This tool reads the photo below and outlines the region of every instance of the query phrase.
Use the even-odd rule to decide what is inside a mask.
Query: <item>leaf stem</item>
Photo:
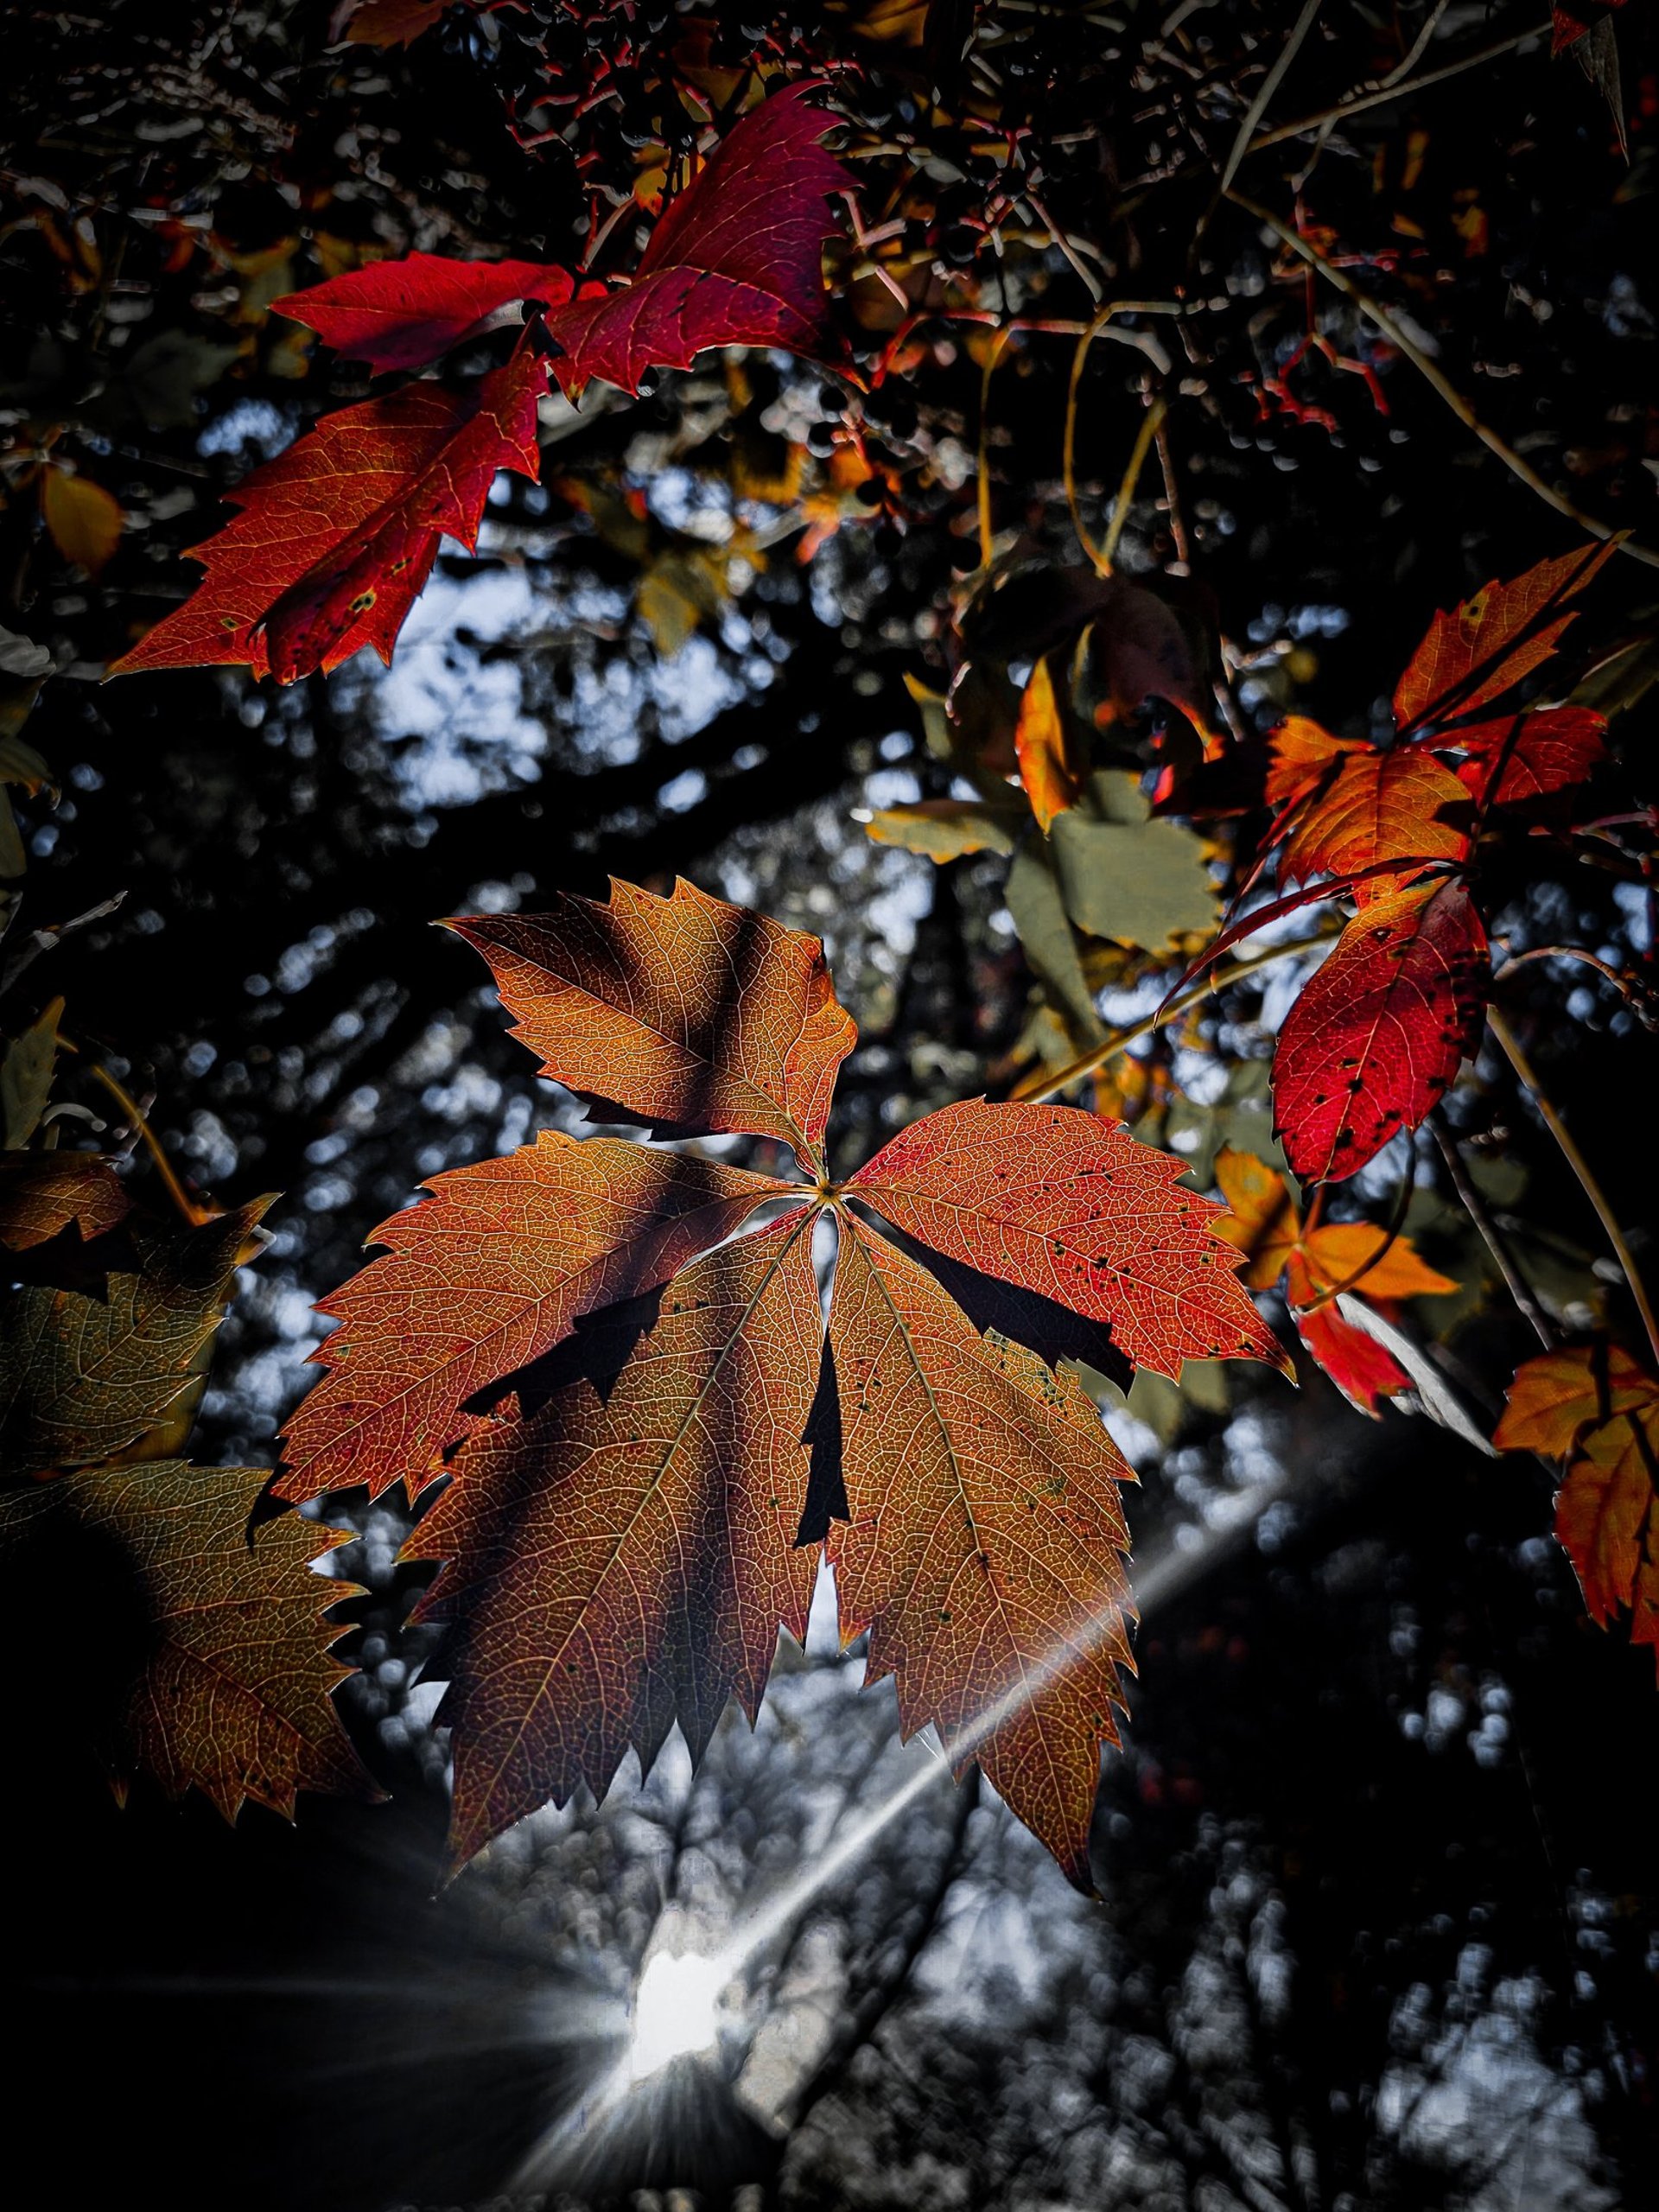
[[[1632,1254],[1617,1217],[1580,1149],[1544,1090],[1505,1016],[1495,1005],[1488,1007],[1487,1017],[1491,1033],[1529,1095],[1599,1219],[1638,1310],[1656,1362],[1659,1358],[1659,1322]]]
[[[1144,1020],[1120,1032],[1051,1076],[1038,1071],[1039,1081],[1029,1076],[1015,1087],[1012,1096],[1014,1101],[1040,1103],[1096,1071],[1102,1065],[1173,1017],[1267,964],[1327,942],[1339,933],[1338,928],[1328,928],[1306,938],[1273,946],[1249,956],[1211,976],[1179,998],[1166,1002]]]
[[[1528,1285],[1492,1215],[1470,1178],[1453,1135],[1437,1111],[1430,1116],[1428,1124],[1446,1164],[1457,1196],[1491,1254],[1516,1305],[1546,1351],[1554,1350],[1558,1337],[1551,1321]]]
[[[219,1217],[214,1210],[203,1208],[190,1198],[149,1123],[147,1116],[121,1083],[100,1063],[92,1063],[89,1071],[108,1090],[143,1141],[175,1208],[190,1227],[200,1227]]]
[[[1110,520],[1096,564],[1103,574],[1109,575],[1122,533],[1126,524],[1141,471],[1166,410],[1166,401],[1160,393],[1147,404],[1119,486]]]

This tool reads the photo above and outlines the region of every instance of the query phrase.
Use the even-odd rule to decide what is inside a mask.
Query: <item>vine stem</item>
[[[175,1206],[189,1226],[200,1227],[218,1217],[213,1210],[204,1209],[191,1199],[150,1126],[146,1114],[121,1083],[100,1063],[92,1063],[88,1071],[109,1091],[143,1141]]]
[[[1029,1078],[1016,1086],[1012,1095],[1016,1102],[1041,1103],[1096,1071],[1129,1046],[1151,1034],[1166,1020],[1200,1003],[1204,999],[1268,964],[1330,941],[1339,932],[1336,926],[1294,942],[1275,945],[1248,957],[1209,976],[1182,996],[1160,1006],[1152,1015],[1122,1031],[1037,1084]]]
[[[1555,1349],[1558,1338],[1547,1314],[1538,1302],[1466,1170],[1453,1135],[1437,1111],[1429,1116],[1428,1125],[1445,1162],[1456,1193],[1495,1262],[1518,1311],[1529,1323],[1546,1352]]]
[[[1487,1018],[1491,1032],[1528,1092],[1598,1216],[1634,1299],[1656,1360],[1659,1363],[1659,1322],[1632,1254],[1617,1217],[1580,1150],[1554,1106],[1503,1014],[1495,1006],[1488,1006]]]
[[[1394,317],[1292,227],[1260,204],[1230,188],[1224,195],[1231,203],[1267,226],[1289,248],[1344,296],[1417,370],[1467,429],[1538,497],[1585,532],[1602,541],[1617,540],[1618,551],[1650,567],[1659,567],[1659,553],[1636,543],[1611,524],[1585,512],[1548,484],[1527,461],[1479,418],[1466,398]]]

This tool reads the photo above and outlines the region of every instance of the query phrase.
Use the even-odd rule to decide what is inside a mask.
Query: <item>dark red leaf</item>
[[[557,308],[576,296],[577,281],[568,269],[519,261],[464,261],[419,252],[344,274],[273,302],[271,311],[307,326],[343,359],[364,360],[378,372],[421,369],[437,359],[512,302],[532,298]],[[586,293],[602,294],[605,288],[595,283],[582,287]]]

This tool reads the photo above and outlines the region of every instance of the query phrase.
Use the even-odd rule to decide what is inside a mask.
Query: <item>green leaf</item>
[[[140,1220],[130,1227],[131,1271],[111,1268],[99,1294],[32,1284],[13,1293],[0,1319],[0,1475],[26,1478],[111,1460],[118,1455],[149,1459],[176,1449],[193,1414],[210,1339],[219,1324],[238,1266],[253,1255],[255,1226],[272,1200],[266,1198],[182,1234]]]
[[[51,1585],[115,1569],[126,1618],[100,1652],[97,1675],[80,1689],[90,1707],[78,1715],[109,1764],[119,1794],[136,1769],[151,1772],[171,1796],[198,1787],[230,1821],[249,1797],[291,1819],[299,1788],[360,1796],[378,1795],[354,1755],[332,1702],[332,1689],[351,1670],[328,1656],[342,1629],[324,1620],[325,1611],[354,1587],[311,1572],[312,1558],[347,1538],[290,1516],[248,1538],[248,1519],[269,1476],[263,1468],[199,1468],[174,1459],[133,1468],[79,1474],[0,1497],[0,1548],[15,1573]]]
[[[1179,936],[1212,929],[1218,906],[1205,861],[1203,842],[1193,831],[1171,821],[1149,819],[1150,809],[1132,772],[1104,770],[1090,777],[1085,805],[1057,817],[1050,838],[1066,910],[1076,923],[1093,936],[1156,951]]]
[[[53,1001],[31,1027],[7,1043],[0,1060],[0,1120],[3,1124],[4,1149],[13,1150],[22,1147],[32,1135],[48,1102],[58,1041],[56,1027],[65,1003],[60,996]]]
[[[1020,849],[1010,868],[1005,898],[1028,963],[1058,1011],[1064,1014],[1079,1046],[1085,1046],[1103,1039],[1106,1033],[1096,1013],[1048,848],[1034,838]]]
[[[984,849],[1007,855],[1014,849],[1009,827],[979,802],[935,798],[875,811],[864,824],[868,837],[879,843],[900,847],[940,863]]]

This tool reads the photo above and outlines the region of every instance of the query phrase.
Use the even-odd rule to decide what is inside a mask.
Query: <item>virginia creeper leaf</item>
[[[1194,831],[1174,821],[1151,818],[1150,804],[1133,773],[1108,769],[1090,776],[1078,802],[1053,822],[1051,847],[1068,912],[1078,926],[1102,938],[1159,951],[1177,937],[1211,930],[1216,918],[1217,898],[1206,868],[1205,842]]]
[[[389,1249],[321,1307],[342,1323],[312,1357],[328,1371],[289,1426],[276,1496],[297,1503],[347,1485],[367,1484],[372,1495],[402,1478],[413,1494],[468,1424],[459,1408],[470,1395],[548,1351],[584,1314],[649,1290],[734,1231],[758,1205],[799,1188],[720,1164],[605,1138],[582,1142],[550,1130],[531,1147],[432,1178],[432,1198],[385,1221],[367,1241]]]
[[[1610,541],[1541,563],[1510,582],[1491,582],[1452,612],[1438,613],[1396,687],[1393,703],[1396,724],[1402,731],[1452,714],[1468,714],[1496,699],[1550,658],[1577,611],[1564,603],[1581,591],[1617,550]]]
[[[1366,906],[1348,925],[1332,953],[1303,988],[1279,1033],[1273,1077],[1276,1128],[1293,1170],[1304,1181],[1344,1179],[1353,1174],[1402,1128],[1415,1128],[1451,1084],[1483,1004],[1488,945],[1481,920],[1463,886],[1448,879],[1392,893]]]
[[[1021,698],[1014,741],[1022,782],[1039,828],[1047,835],[1058,816],[1077,803],[1082,780],[1070,753],[1066,727],[1060,709],[1050,656],[1037,659]]]
[[[256,1249],[251,1233],[271,1200],[265,1198],[179,1236],[140,1219],[130,1230],[134,1269],[111,1269],[99,1295],[29,1285],[11,1294],[0,1322],[0,1475],[31,1478],[110,1459],[152,1439],[196,1374],[196,1362],[219,1324],[238,1266]]]
[[[118,1225],[130,1211],[126,1191],[108,1161],[94,1153],[19,1153],[0,1158],[0,1245],[16,1253],[40,1246],[73,1225],[83,1241],[93,1239]]]
[[[1073,1882],[1089,1888],[1087,1841],[1102,1743],[1117,1741],[1111,1706],[1123,1702],[1118,1669],[1133,1669],[1126,1629],[1131,1605],[1121,1556],[1128,1548],[1116,1486],[1131,1477],[1075,1376],[1052,1374],[1035,1355],[997,1336],[981,1337],[929,1274],[859,1224],[843,1217],[830,1323],[841,1409],[842,1461],[849,1517],[830,1529],[843,1640],[870,1629],[869,1676],[895,1675],[904,1733],[933,1722],[958,1772],[974,1758],[1011,1809],[1046,1844]]]
[[[667,899],[613,880],[608,905],[565,895],[543,916],[477,916],[449,924],[489,960],[502,1001],[548,1076],[581,1093],[601,1098],[674,1135],[743,1131],[786,1142],[815,1174],[836,1070],[856,1039],[854,1021],[835,999],[819,940],[704,893],[681,880]]]
[[[603,1389],[580,1375],[530,1418],[483,1422],[456,1454],[454,1482],[410,1541],[410,1555],[447,1561],[421,1613],[451,1628],[443,1718],[455,1727],[454,1866],[550,1796],[563,1803],[581,1782],[602,1796],[630,1746],[648,1767],[676,1720],[699,1757],[733,1691],[753,1719],[764,1690],[780,1624],[803,1637],[816,1567],[811,1549],[796,1548],[810,1462],[803,1441],[819,1375],[823,1327],[811,1255],[811,1214],[801,1209],[770,1228],[734,1240],[680,1274],[663,1294],[656,1318]]]
[[[1568,706],[1540,710],[1517,719],[1512,717],[1459,728],[1453,734],[1457,746],[1470,756],[1457,771],[1467,791],[1489,804],[1515,806],[1541,800],[1585,783],[1606,757],[1605,718],[1589,709]]]
[[[853,188],[854,179],[820,144],[835,121],[812,103],[819,87],[800,82],[770,97],[738,123],[658,221],[630,283],[601,297],[575,298],[549,313],[546,328],[563,351],[552,364],[563,387],[572,396],[595,376],[633,394],[649,367],[687,367],[704,349],[726,344],[773,346],[838,365],[844,353],[829,323],[821,266],[823,246],[836,228],[829,211],[830,200]]]
[[[317,1576],[308,1562],[348,1537],[290,1516],[262,1530],[257,1546],[248,1543],[248,1519],[267,1477],[264,1469],[196,1467],[177,1459],[80,1473],[0,1497],[0,1539],[10,1553],[64,1519],[121,1548],[143,1607],[145,1650],[122,1689],[102,1747],[119,1786],[141,1768],[174,1797],[196,1787],[232,1821],[248,1798],[291,1819],[299,1789],[365,1797],[378,1795],[349,1745],[329,1694],[351,1670],[329,1657],[329,1647],[344,1632],[321,1616],[354,1586]]]
[[[557,307],[575,296],[578,282],[570,271],[555,265],[517,261],[464,261],[416,251],[396,260],[377,263],[272,302],[271,311],[305,325],[344,359],[364,360],[378,372],[420,369],[435,361],[513,301],[533,298]],[[602,294],[604,287],[592,283],[587,289]]]
[[[1278,861],[1280,880],[1288,886],[1323,874],[1351,875],[1396,857],[1405,868],[1438,859],[1459,860],[1468,850],[1468,837],[1449,814],[1468,816],[1468,793],[1455,774],[1429,752],[1406,746],[1386,751],[1344,745],[1297,807]],[[1357,887],[1357,902],[1368,906],[1396,887],[1390,877],[1381,876]],[[1306,759],[1306,748],[1297,747],[1298,761]]]
[[[1220,1233],[1223,1209],[1179,1185],[1186,1163],[1141,1144],[1123,1127],[1075,1107],[987,1103],[956,1103],[921,1120],[896,1137],[844,1186],[918,1242],[984,1272],[1051,1298],[1110,1327],[1114,1341],[1132,1362],[1178,1382],[1183,1359],[1241,1356],[1286,1366],[1284,1354],[1236,1278],[1236,1259]]]
[[[428,578],[442,536],[472,548],[490,486],[503,467],[537,478],[537,402],[546,388],[543,363],[523,344],[506,363],[464,392],[425,382],[326,416],[314,431],[225,495],[245,512],[194,552],[207,571],[197,592],[112,668],[111,674],[212,664],[243,664],[285,683],[318,669],[330,671],[367,645],[389,664],[397,632]]]
[[[1556,1535],[1571,1557],[1592,1618],[1605,1626],[1620,1608],[1631,1609],[1631,1641],[1653,1645],[1659,1662],[1659,1382],[1618,1345],[1598,1344],[1568,1348],[1530,1360],[1517,1370],[1494,1442],[1502,1449],[1534,1451],[1567,1462],[1566,1478],[1556,1500]]]
[[[903,848],[941,862],[984,849],[1007,855],[1014,849],[1011,827],[980,801],[946,799],[918,801],[876,810],[864,824],[868,835],[875,842]]]

